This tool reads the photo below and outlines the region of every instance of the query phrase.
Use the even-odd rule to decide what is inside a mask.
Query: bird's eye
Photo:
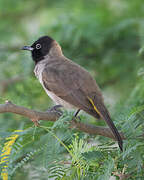
[[[40,49],[41,48],[41,44],[36,44],[36,49]]]

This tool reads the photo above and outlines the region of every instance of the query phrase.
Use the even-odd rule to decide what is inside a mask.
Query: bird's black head
[[[52,42],[54,41],[51,37],[45,36],[43,36],[41,37],[30,46],[25,46],[21,49],[26,50],[27,50],[31,51],[32,55],[32,57],[35,62],[36,63],[44,59],[44,55],[45,56],[49,53],[51,46],[52,48]]]

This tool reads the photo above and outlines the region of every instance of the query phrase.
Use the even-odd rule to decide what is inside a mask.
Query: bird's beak
[[[34,48],[30,46],[25,46],[21,48],[21,50],[25,50],[32,51],[34,50]]]

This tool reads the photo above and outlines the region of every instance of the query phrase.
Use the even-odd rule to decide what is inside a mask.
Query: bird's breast
[[[36,64],[34,71],[35,75],[38,79],[45,91],[50,98],[54,101],[56,105],[61,105],[66,108],[71,109],[75,108],[74,106],[65,101],[59,97],[54,93],[53,92],[48,90],[45,86],[42,79],[42,73],[44,69],[44,65],[40,64],[38,64],[37,66]]]

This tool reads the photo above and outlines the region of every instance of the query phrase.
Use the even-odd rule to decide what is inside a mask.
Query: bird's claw
[[[47,110],[47,112],[55,112],[59,114],[60,116],[64,113],[59,109],[63,107],[62,105],[56,105]]]

